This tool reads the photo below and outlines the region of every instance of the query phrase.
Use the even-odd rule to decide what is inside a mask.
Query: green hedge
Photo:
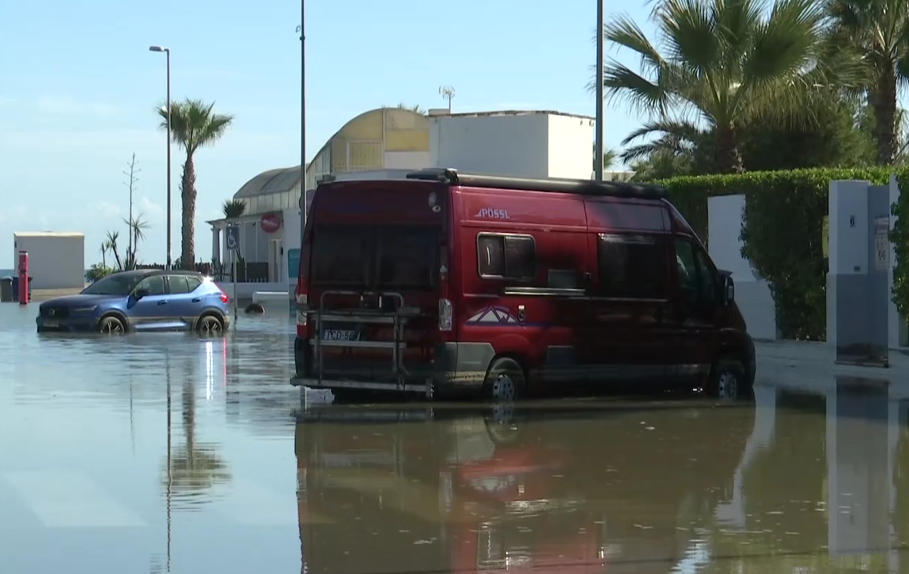
[[[892,214],[896,216],[897,220],[891,233],[891,240],[894,244],[896,264],[894,272],[893,299],[902,317],[909,317],[909,169],[903,169],[897,176],[898,184],[901,191],[900,200],[892,206]]]
[[[884,184],[889,180],[890,169],[866,168],[844,169],[830,168],[673,178],[659,182],[668,187],[670,198],[701,238],[707,242],[707,198],[713,196],[746,194],[746,205],[742,232],[743,256],[750,259],[758,273],[767,280],[776,304],[778,329],[784,339],[824,340],[826,331],[826,264],[822,250],[823,217],[828,214],[828,193],[830,180],[867,180],[875,184]]]

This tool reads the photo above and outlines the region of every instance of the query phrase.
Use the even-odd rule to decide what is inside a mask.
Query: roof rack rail
[[[668,193],[665,187],[657,185],[610,181],[599,182],[592,180],[548,178],[544,179],[521,178],[504,176],[459,173],[455,168],[426,168],[406,174],[406,179],[429,181],[435,181],[449,185],[456,185],[472,187],[565,193],[596,196],[610,196],[649,199],[668,199]]]

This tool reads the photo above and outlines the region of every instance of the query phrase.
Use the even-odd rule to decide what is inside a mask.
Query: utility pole
[[[133,200],[134,192],[138,179],[137,175],[141,170],[136,167],[137,163],[135,151],[134,151],[128,164],[129,170],[122,173],[129,178],[123,183],[129,188],[128,234],[129,232],[128,256],[127,267],[135,268],[134,245],[134,236],[136,223],[133,216]]]
[[[603,136],[604,126],[604,36],[604,8],[605,0],[597,0],[597,6],[596,73],[596,97],[595,142],[595,180],[599,182],[603,181],[603,166],[604,140]]]

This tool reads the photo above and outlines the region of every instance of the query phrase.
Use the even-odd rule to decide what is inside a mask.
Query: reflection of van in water
[[[317,188],[304,233],[297,292],[298,316],[293,385],[332,389],[335,395],[366,390],[436,393],[471,391],[506,401],[536,391],[552,391],[567,382],[661,381],[705,385],[715,391],[738,394],[752,386],[755,372],[754,346],[733,299],[734,288],[729,274],[717,270],[693,231],[658,186],[576,180],[534,180],[460,174],[453,170],[428,169],[409,174],[405,180],[327,182]]]
[[[303,554],[308,572],[356,574],[370,572],[444,572],[502,574],[664,573],[678,569],[690,549],[716,530],[715,510],[734,496],[734,477],[754,425],[754,406],[742,404],[705,408],[676,403],[637,407],[610,400],[608,405],[578,404],[565,408],[518,409],[513,420],[494,423],[478,409],[404,408],[372,406],[368,409],[331,406],[311,408],[299,414],[294,443],[298,467],[298,511]]]

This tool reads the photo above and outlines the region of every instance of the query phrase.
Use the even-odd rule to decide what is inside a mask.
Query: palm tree
[[[106,237],[105,245],[108,251],[113,253],[117,266],[118,270],[121,271],[124,269],[118,252],[118,247],[117,243],[119,238],[119,231],[108,231]]]
[[[823,10],[812,0],[777,0],[767,17],[763,0],[662,0],[652,12],[660,42],[653,44],[637,24],[626,17],[620,17],[604,27],[606,42],[632,51],[641,61],[640,74],[615,60],[608,61],[603,80],[607,97],[623,98],[635,107],[649,113],[655,121],[654,129],[660,131],[665,123],[692,126],[703,124],[714,132],[716,171],[740,173],[744,169],[739,149],[739,130],[743,124],[770,118],[800,123],[810,121],[807,100],[834,81],[836,51],[826,50]],[[844,66],[837,71],[845,78],[855,69]]]
[[[192,269],[195,260],[194,241],[194,222],[197,191],[195,185],[194,154],[204,146],[211,145],[221,138],[233,121],[233,116],[213,113],[214,103],[207,104],[200,100],[186,99],[183,103],[171,103],[170,119],[173,141],[182,147],[186,153],[186,159],[183,168],[181,187],[182,211],[182,241],[181,260],[185,268]],[[166,105],[159,108],[158,112],[162,119],[162,130],[167,128],[168,111]]]
[[[859,57],[865,66],[867,97],[874,114],[874,135],[877,146],[878,162],[882,165],[891,165],[899,150],[897,120],[897,89],[901,83],[909,81],[909,4],[902,0],[827,0],[826,7],[834,23],[835,34],[841,48],[850,50]]]
[[[127,269],[135,269],[137,264],[137,256],[138,244],[140,240],[144,240],[145,236],[144,232],[149,228],[149,224],[144,218],[144,214],[140,213],[131,220],[124,218],[124,222],[128,225],[128,230],[130,234],[131,246],[127,253],[126,260]]]
[[[222,203],[222,209],[225,219],[236,219],[242,217],[246,209],[246,203],[241,199],[232,199],[226,200]]]
[[[102,267],[106,268],[106,256],[109,248],[109,244],[106,240],[102,242],[100,250],[102,257]]]

